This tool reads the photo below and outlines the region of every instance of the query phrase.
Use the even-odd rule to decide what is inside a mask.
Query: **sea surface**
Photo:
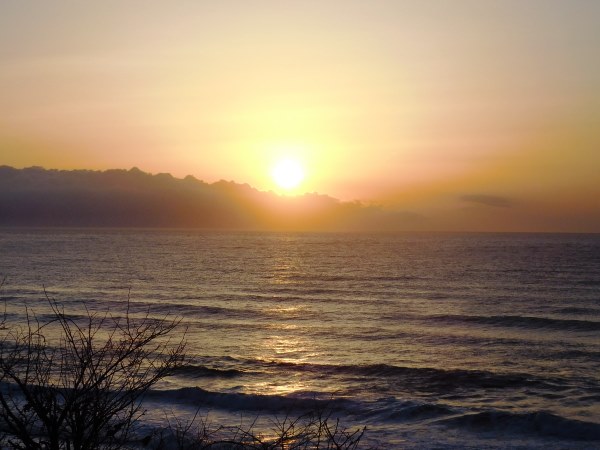
[[[44,289],[70,312],[122,310],[129,294],[133,309],[160,316],[167,313],[182,318],[187,330],[189,360],[181,370],[158,385],[148,400],[147,424],[159,426],[167,413],[187,417],[197,411],[215,423],[249,419],[264,427],[276,416],[300,414],[314,407],[325,407],[348,428],[367,427],[363,443],[384,449],[451,448],[512,448],[585,449],[600,448],[600,235],[543,234],[335,234],[128,230],[0,229],[0,275],[7,278],[0,292],[11,320],[23,320],[24,307],[43,310],[46,303]]]

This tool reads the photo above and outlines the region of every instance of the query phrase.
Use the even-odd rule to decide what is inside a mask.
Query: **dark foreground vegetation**
[[[4,312],[0,334],[0,447],[18,450],[80,450],[134,448],[177,450],[225,449],[230,450],[293,450],[347,450],[358,449],[364,430],[348,431],[324,412],[313,412],[297,418],[273,419],[272,430],[259,432],[252,426],[212,425],[198,415],[188,422],[176,417],[167,417],[164,429],[149,431],[140,426],[144,395],[158,382],[185,361],[185,331],[180,331],[181,321],[170,317],[154,318],[147,314],[142,316],[130,314],[128,301],[125,313],[117,318],[108,313],[99,314],[89,311],[84,316],[70,316],[56,300],[46,297],[50,313],[38,316],[24,306],[25,322],[12,324]]]

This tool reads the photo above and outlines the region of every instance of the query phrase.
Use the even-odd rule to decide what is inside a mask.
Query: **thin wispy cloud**
[[[485,206],[492,207],[507,208],[513,206],[514,202],[510,199],[505,197],[493,195],[481,194],[468,194],[460,197],[461,200],[468,203],[472,203]]]

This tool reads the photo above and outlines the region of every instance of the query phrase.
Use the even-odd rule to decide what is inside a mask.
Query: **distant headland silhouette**
[[[134,227],[232,229],[247,230],[348,231],[389,231],[413,228],[419,217],[411,214],[387,211],[381,207],[355,202],[343,202],[331,197],[314,193],[293,197],[282,196],[271,192],[262,192],[248,185],[223,180],[210,184],[189,176],[179,180],[168,173],[148,174],[135,167],[129,170],[116,169],[103,171],[81,170],[58,170],[33,167],[19,169],[0,165],[0,226],[65,227]]]

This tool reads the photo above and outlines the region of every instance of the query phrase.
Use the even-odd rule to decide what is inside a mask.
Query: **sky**
[[[139,168],[150,173],[168,172],[180,178],[190,174],[209,183],[224,179],[290,195],[316,191],[345,201],[357,201],[430,217],[439,229],[497,231],[600,231],[600,2],[594,0],[410,1],[307,0],[303,1],[113,1],[91,2],[7,0],[0,2],[0,163],[20,168],[34,165],[59,169]],[[272,169],[286,157],[301,164],[304,176],[298,187],[286,189],[273,180]]]

